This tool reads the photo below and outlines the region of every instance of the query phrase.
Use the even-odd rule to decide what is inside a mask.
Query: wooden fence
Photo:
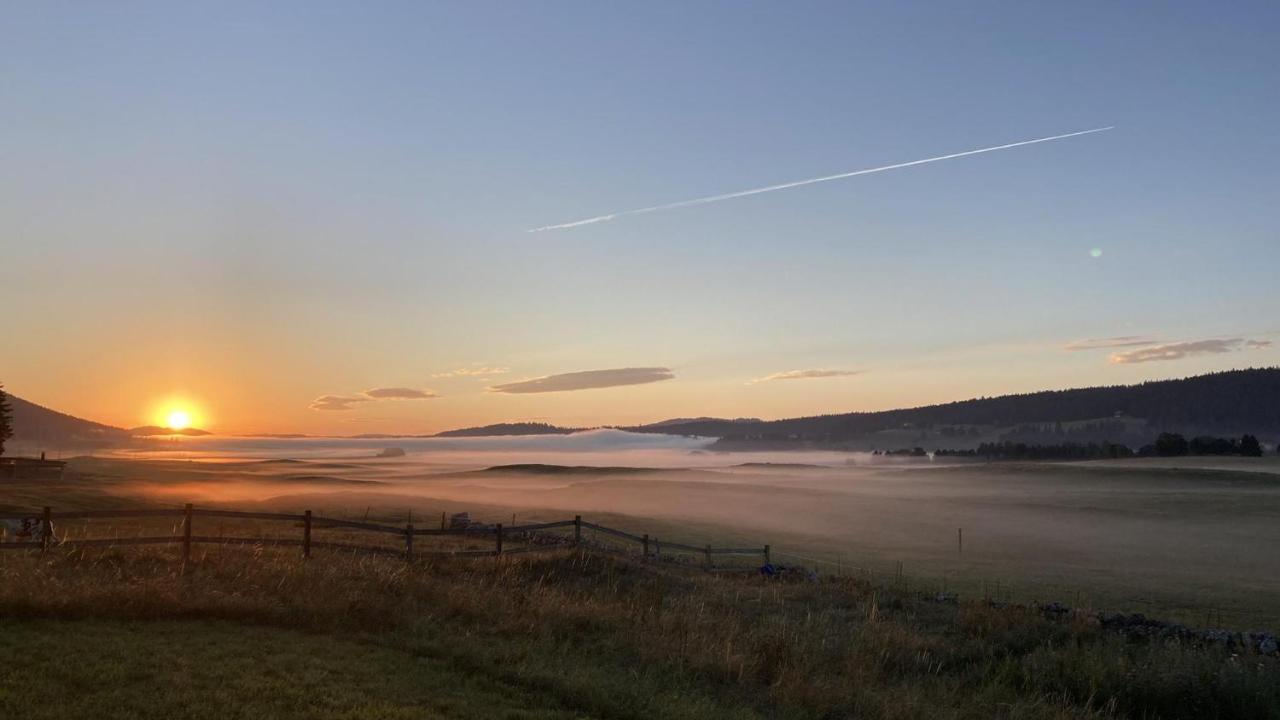
[[[86,510],[55,512],[47,506],[37,518],[36,541],[0,542],[0,550],[47,549],[55,542],[62,547],[80,548],[164,544],[181,544],[183,563],[189,562],[193,544],[250,545],[300,547],[303,558],[310,558],[313,549],[347,550],[395,555],[410,559],[417,555],[471,557],[497,556],[559,549],[583,544],[583,529],[590,530],[638,545],[644,559],[661,556],[663,550],[701,555],[706,569],[714,567],[713,556],[761,556],[769,563],[770,545],[752,548],[718,548],[707,545],[701,547],[661,540],[648,534],[638,535],[583,520],[580,514],[569,520],[506,526],[500,524],[461,528],[449,528],[442,512],[440,529],[415,527],[411,521],[402,527],[378,523],[316,516],[310,510],[297,514],[195,508],[191,503],[180,509]],[[86,520],[116,518],[182,518],[181,534],[136,537],[56,540],[53,529],[55,520]],[[282,521],[301,525],[301,537],[233,537],[194,534],[194,519],[198,517]],[[397,535],[403,538],[403,550],[399,549],[354,543],[313,540],[313,529],[338,528]],[[414,538],[422,536],[493,537],[494,549],[474,550],[415,551]],[[536,538],[558,538],[561,542],[549,545],[530,544],[519,548],[503,548],[506,539],[530,540]],[[32,519],[31,513],[0,514],[0,521]],[[572,540],[546,531],[573,528]]]

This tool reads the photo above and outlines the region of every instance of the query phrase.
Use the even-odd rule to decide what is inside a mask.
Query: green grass
[[[641,564],[602,554],[567,551],[499,559],[398,558],[354,556],[321,550],[307,563],[294,550],[197,545],[192,566],[180,572],[177,548],[171,546],[79,551],[0,552],[0,717],[331,717],[494,717],[1007,719],[1124,718],[1280,718],[1280,661],[1216,647],[1127,641],[1100,629],[1085,613],[1057,623],[1023,608],[991,609],[976,588],[963,588],[960,605],[931,603],[919,576],[900,584],[879,576],[824,577],[820,583],[767,581],[757,576],[710,575],[664,563]],[[152,474],[139,463],[103,462],[93,478],[73,474],[61,483],[8,484],[4,503],[28,509],[52,501],[59,509],[155,506],[171,499],[136,495],[129,476]],[[587,519],[696,544],[748,545],[763,529],[591,513]],[[407,511],[396,499],[307,496],[307,506],[336,515],[402,523]],[[175,519],[60,522],[59,531],[75,538],[176,533]],[[199,518],[198,534],[298,536],[297,524]],[[510,509],[472,501],[462,505],[423,500],[413,514],[437,519],[439,510],[469,509],[487,520],[508,520]],[[789,535],[773,527],[767,534],[799,552],[824,539]],[[1080,489],[1050,477],[1076,470],[1050,468],[1035,476],[1051,492]],[[1246,493],[1214,491],[1198,500],[1239,501],[1271,490],[1248,485]],[[1275,607],[1261,580],[1250,595],[1268,599],[1247,617],[1270,617]],[[317,529],[318,538],[367,542],[377,538]],[[525,509],[520,520],[565,517],[573,512]],[[1125,565],[1121,585],[1161,586],[1131,577]],[[1162,496],[1178,510],[1190,500],[1176,493]],[[1093,501],[1064,500],[1054,506],[1078,504],[1088,517]],[[283,498],[276,509],[296,510],[297,498]],[[444,541],[423,537],[420,551]],[[175,469],[174,484],[190,480]],[[1199,479],[1184,486],[1200,494]],[[256,505],[229,499],[232,508]]]
[[[332,720],[379,718],[502,718],[536,720],[582,717],[560,705],[553,695],[457,668],[442,660],[404,652],[367,639],[336,637],[276,628],[207,621],[116,622],[39,620],[35,621],[0,621],[0,657],[7,659],[0,671],[0,716],[29,720],[76,717],[135,719],[156,718],[310,718]]]
[[[4,710],[42,704],[49,717],[92,715],[92,707],[120,708],[118,717],[136,717],[136,707],[157,703],[156,716],[209,717],[468,717],[479,708],[495,716],[638,718],[1101,718],[1280,718],[1280,662],[1222,649],[1123,641],[1082,617],[1056,623],[1024,609],[995,610],[981,603],[939,604],[844,577],[818,583],[766,581],[756,576],[718,576],[569,551],[499,560],[401,560],[320,553],[309,562],[290,552],[212,547],[182,574],[172,548],[119,551],[0,553],[0,656],[28,659],[3,664]]]

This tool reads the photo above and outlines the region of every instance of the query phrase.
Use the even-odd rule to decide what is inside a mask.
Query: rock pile
[[[1220,645],[1233,650],[1246,650],[1265,655],[1280,655],[1280,642],[1274,634],[1263,632],[1236,632],[1218,628],[1196,629],[1180,624],[1149,618],[1140,613],[1095,613],[1095,617],[1102,628],[1116,632],[1128,638],[1158,640],[1207,645]],[[1062,617],[1062,613],[1071,613],[1070,609],[1058,603],[1051,603],[1038,608],[1046,615]]]
[[[1025,606],[988,599],[988,606],[1001,610],[1011,608],[1031,609],[1052,620],[1062,622],[1072,619],[1079,619],[1128,638],[1202,645],[1219,645],[1235,651],[1244,651],[1270,656],[1280,656],[1280,637],[1268,632],[1238,632],[1217,628],[1199,629],[1146,617],[1141,613],[1118,613],[1096,612],[1072,608],[1060,602],[1054,602]],[[935,602],[953,604],[959,601],[954,593],[941,592],[927,597]]]

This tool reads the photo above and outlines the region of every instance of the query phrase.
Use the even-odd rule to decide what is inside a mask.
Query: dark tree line
[[[1005,441],[997,443],[981,443],[977,449],[959,450],[940,449],[935,452],[935,456],[972,457],[993,460],[1072,460],[1130,458],[1135,454],[1128,446],[1114,443],[1085,443],[1031,444],[1020,442]]]
[[[903,448],[895,450],[884,450],[886,451],[874,450],[871,454],[875,456],[895,456],[918,457],[925,457],[929,454],[923,447],[915,447],[913,448]],[[935,454],[941,454],[947,451],[936,451]]]
[[[981,458],[991,460],[1065,460],[1114,459],[1138,456],[1229,456],[1262,457],[1263,449],[1257,437],[1248,433],[1238,439],[1207,436],[1197,436],[1188,441],[1184,436],[1174,433],[1161,433],[1154,443],[1142,447],[1136,452],[1124,444],[1106,442],[1090,443],[1035,444],[1007,441],[995,443],[981,443],[977,449],[937,449],[934,456]],[[895,456],[918,456],[926,454],[922,449],[918,448],[873,453]]]
[[[5,442],[13,436],[12,423],[12,409],[8,400],[8,396],[3,389],[3,385],[0,385],[0,455],[4,455]]]
[[[1154,443],[1142,447],[1139,451],[1138,455],[1170,457],[1176,456],[1235,455],[1250,457],[1260,457],[1264,453],[1257,437],[1246,433],[1240,439],[1206,436],[1198,436],[1188,440],[1181,434],[1165,432],[1159,435]]]

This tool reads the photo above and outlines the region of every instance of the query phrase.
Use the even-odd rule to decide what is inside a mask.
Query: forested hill
[[[907,409],[840,414],[769,421],[696,420],[688,423],[647,425],[628,429],[640,432],[655,432],[720,437],[771,438],[817,442],[841,442],[860,439],[871,433],[906,427],[966,426],[1009,427],[1037,423],[1064,423],[1120,417],[1143,420],[1150,429],[1195,433],[1237,434],[1244,432],[1280,433],[1280,367],[1221,372],[1175,380],[1146,382],[1141,384],[1049,391],[976,399]]]
[[[438,433],[434,437],[470,437],[493,436],[570,434],[578,431],[577,429],[560,427],[544,423],[502,423],[478,427],[474,427],[451,430]]]
[[[81,444],[90,445],[107,443],[127,439],[129,435],[128,430],[86,420],[49,409],[9,394],[12,407],[14,439],[15,443],[48,444],[52,446],[61,446]]]

